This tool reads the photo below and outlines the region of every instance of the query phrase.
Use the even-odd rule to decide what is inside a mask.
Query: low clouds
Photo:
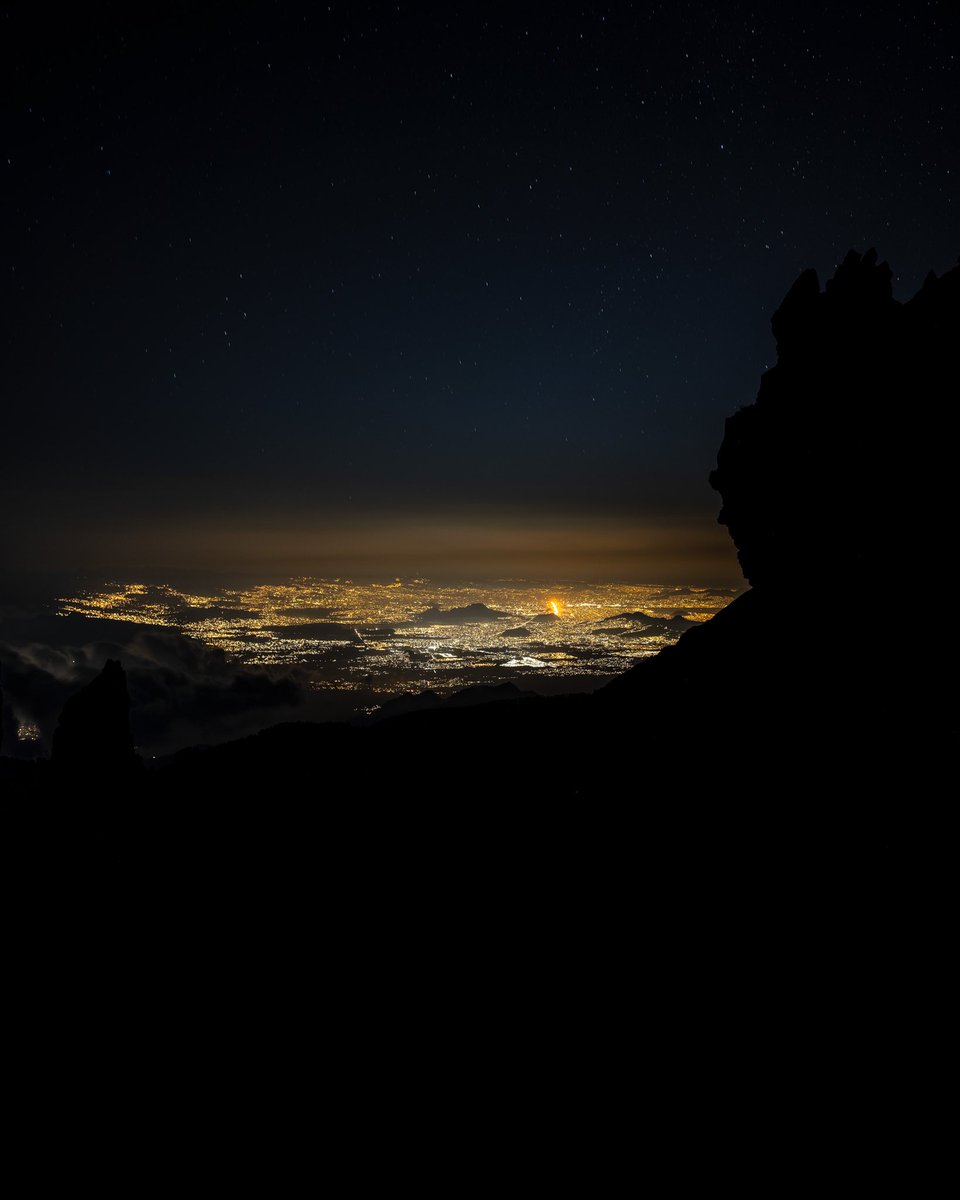
[[[126,672],[131,701],[131,723],[135,742],[143,755],[164,754],[184,745],[241,736],[266,724],[298,717],[309,694],[304,674],[294,667],[240,666],[221,651],[168,629],[127,622],[72,616],[0,621],[0,658],[3,693],[3,751],[8,754],[31,755],[48,752],[57,717],[66,699],[100,672],[108,657],[120,659]],[[33,740],[25,741],[18,734],[29,727]]]

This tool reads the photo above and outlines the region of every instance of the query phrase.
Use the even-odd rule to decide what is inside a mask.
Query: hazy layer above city
[[[700,586],[739,586],[742,579],[730,539],[712,515],[646,519],[572,515],[558,502],[556,512],[509,513],[505,512],[294,517],[274,515],[141,520],[131,515],[120,497],[114,501],[114,511],[86,527],[40,522],[28,550],[20,555],[21,572],[42,572],[53,565],[65,574],[84,572],[91,583],[96,578],[139,578],[158,583],[178,582],[186,573],[200,590],[223,583],[223,577],[246,578],[250,583],[306,575],[328,577],[344,575],[371,580],[401,576],[463,581],[514,577],[656,584],[679,579]]]

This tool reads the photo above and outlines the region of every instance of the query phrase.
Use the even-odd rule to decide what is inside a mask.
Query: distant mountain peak
[[[432,606],[412,619],[413,625],[454,625],[492,622],[507,618],[513,618],[515,614],[491,609],[483,603],[474,603],[466,606],[443,610],[436,606]]]

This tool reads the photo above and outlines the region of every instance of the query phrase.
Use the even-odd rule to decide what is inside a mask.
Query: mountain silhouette
[[[271,631],[275,637],[291,640],[297,639],[358,642],[362,640],[353,626],[337,622],[311,622],[299,624],[271,626]]]
[[[412,619],[412,625],[455,625],[492,622],[505,618],[512,617],[516,614],[494,610],[482,603],[474,603],[467,606],[442,610],[434,605]]]
[[[643,611],[633,611],[631,612],[625,612],[603,618],[597,623],[614,623],[626,621],[633,621],[645,624],[653,623],[657,618]]]
[[[667,632],[685,632],[695,623],[686,618],[683,614],[677,613],[670,617],[660,617],[640,611],[627,612],[601,619],[598,624],[613,624],[626,622],[633,626],[638,625],[642,628],[653,628]]]

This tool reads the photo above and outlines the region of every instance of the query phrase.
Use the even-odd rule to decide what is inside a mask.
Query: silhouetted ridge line
[[[414,617],[410,623],[416,625],[453,625],[491,622],[514,616],[515,614],[491,609],[483,603],[475,603],[462,607],[443,610],[435,605]]]

